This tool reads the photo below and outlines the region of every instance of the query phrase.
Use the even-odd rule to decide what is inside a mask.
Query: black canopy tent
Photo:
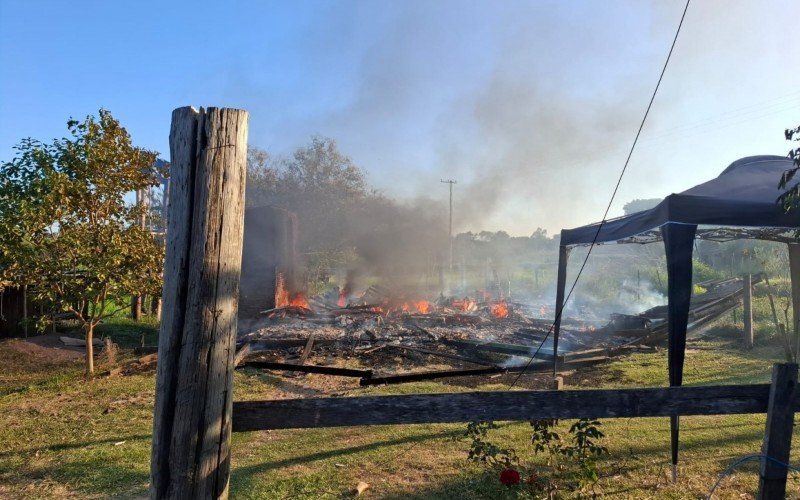
[[[552,370],[557,371],[557,349],[564,302],[568,259],[571,247],[607,243],[646,243],[663,241],[665,247],[668,282],[668,361],[670,386],[680,386],[682,382],[686,336],[692,286],[692,252],[695,238],[722,241],[745,238],[778,241],[788,244],[792,285],[794,326],[797,330],[800,320],[800,241],[794,238],[794,232],[800,228],[800,214],[797,210],[786,214],[775,202],[781,192],[776,188],[782,173],[792,167],[792,159],[779,156],[754,156],[740,159],[728,166],[718,177],[680,193],[669,195],[654,208],[603,222],[561,231],[557,280],[556,315],[553,330],[554,356]],[[678,416],[672,416],[671,421],[672,462],[674,475],[678,456]]]

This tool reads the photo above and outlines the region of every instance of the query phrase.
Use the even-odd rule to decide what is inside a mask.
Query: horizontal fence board
[[[714,415],[767,413],[770,384],[738,385],[603,390],[541,391],[506,391],[327,398],[320,398],[234,402],[232,420],[234,432],[274,429],[401,424],[446,423],[477,421],[524,421],[538,419],[612,418],[619,417],[650,417],[676,415]]]

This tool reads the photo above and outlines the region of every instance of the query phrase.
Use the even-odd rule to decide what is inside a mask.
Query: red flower
[[[500,475],[500,482],[507,486],[515,485],[520,483],[521,479],[520,473],[513,469],[509,468],[503,470]]]

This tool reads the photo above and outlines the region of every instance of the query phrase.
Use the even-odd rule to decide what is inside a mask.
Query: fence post
[[[749,349],[753,347],[753,327],[752,304],[752,274],[746,274],[742,276],[743,296],[743,321],[744,325],[743,332],[743,340],[745,348]]]
[[[772,459],[762,458],[760,465],[759,489],[758,498],[762,500],[783,499],[785,494],[787,476],[788,470],[774,460],[788,464],[790,451],[793,427],[795,400],[795,391],[797,383],[798,369],[798,364],[775,364],[773,368],[771,388],[769,398],[765,435],[762,450],[762,454]]]
[[[151,467],[150,498],[227,498],[230,466],[230,442],[235,341],[242,248],[248,113],[241,110],[214,108],[196,110],[190,107],[173,110],[170,137],[171,171],[170,210],[165,261],[162,320],[160,329]]]

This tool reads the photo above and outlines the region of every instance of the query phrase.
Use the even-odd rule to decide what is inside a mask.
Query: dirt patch
[[[64,346],[52,347],[28,340],[20,339],[9,339],[0,341],[0,356],[3,360],[3,370],[0,370],[0,395],[21,390],[32,384],[42,382],[65,370],[71,371],[73,367],[80,367],[84,356],[82,351]]]
[[[24,356],[36,358],[39,361],[58,364],[82,359],[84,355],[84,349],[66,346],[59,340],[59,335],[48,334],[24,339],[10,339],[2,343],[4,348]]]

